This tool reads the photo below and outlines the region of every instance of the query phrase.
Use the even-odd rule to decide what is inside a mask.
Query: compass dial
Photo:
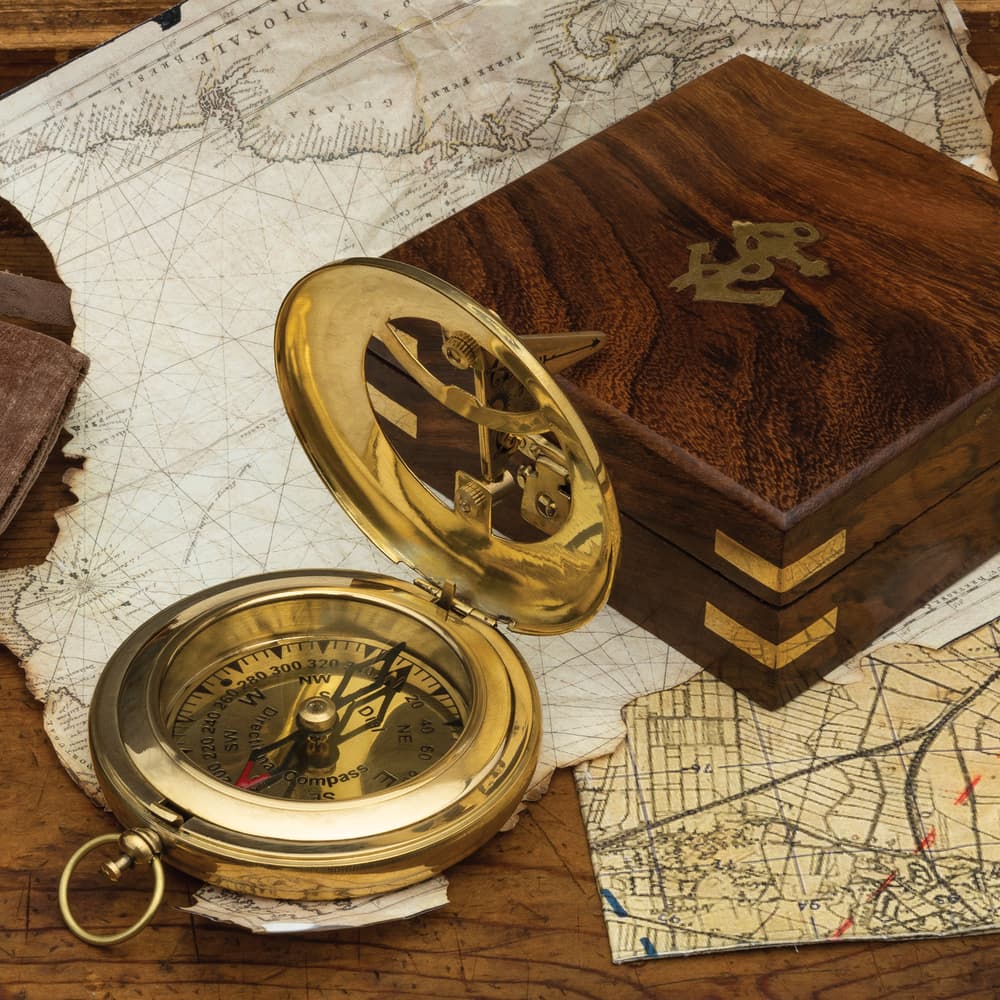
[[[286,639],[213,664],[166,711],[168,731],[177,748],[192,765],[224,783],[256,795],[299,800],[339,801],[358,798],[396,787],[422,774],[446,756],[463,729],[468,711],[460,696],[433,666],[407,649],[406,644],[331,636]]]

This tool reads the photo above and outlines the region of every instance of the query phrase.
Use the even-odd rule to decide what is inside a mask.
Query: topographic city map
[[[45,564],[0,575],[1,639],[24,660],[29,685],[45,706],[46,727],[61,758],[84,788],[97,794],[86,740],[86,714],[97,676],[118,643],[155,611],[206,586],[258,572],[308,566],[394,571],[338,508],[305,459],[284,412],[275,383],[271,347],[274,317],[285,292],[306,272],[338,257],[378,254],[737,53],[752,54],[966,162],[985,168],[989,131],[982,109],[986,80],[963,56],[961,22],[948,2],[849,4],[807,0],[785,5],[746,0],[694,3],[495,0],[337,0],[191,0],[0,101],[0,193],[20,209],[51,249],[62,279],[73,291],[77,345],[93,363],[70,422],[71,450],[87,461],[70,479],[79,502],[60,516],[60,536]],[[543,770],[610,751],[623,733],[619,709],[641,693],[661,690],[695,672],[677,653],[613,612],[567,637],[517,640],[537,677],[546,708]],[[300,926],[284,911],[278,923]]]
[[[821,684],[778,713],[762,710],[703,672],[685,684],[640,700],[627,708],[627,740],[611,757],[578,768],[577,780],[616,962],[670,954],[862,937],[887,938],[995,930],[1000,906],[1000,619],[938,650],[913,644],[884,646],[860,659],[862,677],[844,685]]]

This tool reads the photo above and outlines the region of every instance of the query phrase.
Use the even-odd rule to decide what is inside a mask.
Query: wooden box
[[[622,513],[624,552],[611,604],[735,687],[771,708],[786,702],[1000,547],[1000,418],[996,412],[1000,363],[1000,186],[907,137],[753,59],[740,56],[400,246],[390,255],[437,273],[497,312],[518,334],[597,329],[607,334],[603,350],[560,376],[608,463]],[[457,438],[439,433],[429,461],[444,470],[437,485],[449,493]],[[422,434],[433,422],[413,403]]]

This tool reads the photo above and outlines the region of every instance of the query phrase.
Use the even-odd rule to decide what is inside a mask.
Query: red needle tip
[[[251,789],[271,776],[268,772],[253,778],[250,777],[256,762],[252,759],[246,763],[241,774],[234,784],[236,788]]]

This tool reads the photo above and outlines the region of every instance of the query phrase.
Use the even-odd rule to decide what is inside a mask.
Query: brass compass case
[[[540,707],[529,669],[495,625],[537,635],[564,631],[587,620],[606,601],[620,545],[616,506],[601,460],[581,423],[548,374],[496,317],[451,286],[406,264],[368,259],[335,263],[303,278],[287,296],[276,321],[275,364],[286,409],[309,458],[344,509],[389,556],[423,574],[415,583],[349,570],[294,570],[225,583],[178,602],[140,627],[111,658],[94,695],[90,734],[96,772],[111,808],[133,832],[133,845],[109,874],[151,854],[212,883],[259,895],[306,899],[367,895],[408,885],[456,863],[494,834],[517,807],[536,767],[540,738]],[[412,380],[452,413],[478,424],[482,477],[457,472],[453,503],[432,493],[401,460],[380,427],[365,381],[365,354],[373,337]],[[439,381],[424,364],[401,322],[414,317],[440,331],[442,352],[454,368],[472,370],[475,393]],[[521,515],[538,530],[534,541],[515,541],[492,528],[493,503],[520,489]]]
[[[537,695],[521,660],[495,630],[473,618],[455,619],[414,586],[371,574],[314,572],[270,574],[203,592],[153,618],[119,649],[103,674],[91,718],[91,742],[98,777],[112,810],[124,825],[155,830],[170,863],[209,882],[253,894],[301,899],[364,895],[400,888],[439,871],[484,843],[514,810],[535,769],[540,731]],[[275,777],[278,798],[238,776],[255,749],[296,733],[295,719],[306,701],[336,693],[336,670],[311,670],[302,650],[332,653],[352,642],[375,648],[388,636],[414,651],[405,658],[439,683],[405,684],[388,693],[401,703],[424,700],[424,707],[401,722],[396,708],[375,732],[361,715],[341,749],[364,755],[368,763],[319,761],[318,766],[281,764]],[[414,775],[402,774],[400,747],[411,750]],[[363,692],[373,669],[362,669],[357,679]],[[444,730],[446,744],[419,730]],[[426,706],[446,700],[445,711],[428,712]],[[310,797],[283,797],[290,788]],[[295,690],[275,690],[290,678]],[[457,731],[446,724],[458,718]]]

